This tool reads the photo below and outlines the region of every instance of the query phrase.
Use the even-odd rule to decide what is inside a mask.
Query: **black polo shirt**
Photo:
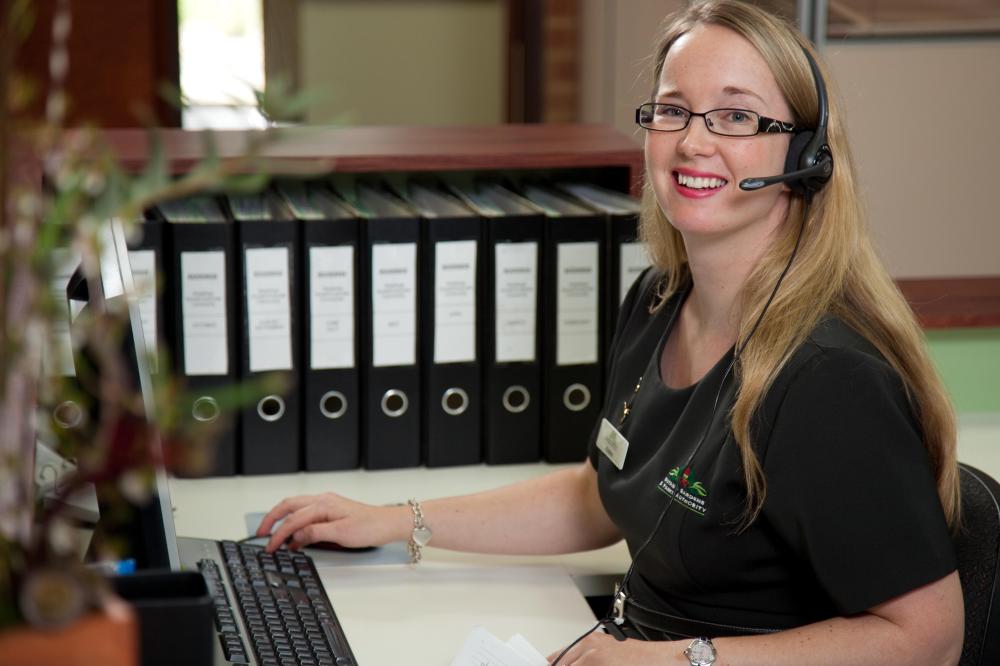
[[[942,577],[956,569],[955,556],[920,431],[898,375],[870,344],[836,317],[825,318],[783,368],[763,403],[754,443],[768,485],[762,513],[749,529],[737,532],[746,504],[740,452],[729,430],[729,414],[737,387],[731,349],[695,386],[672,390],[661,381],[658,362],[685,291],[651,315],[656,276],[649,270],[635,284],[623,304],[610,360],[604,416],[616,426],[640,376],[644,379],[620,430],[630,443],[622,471],[595,447],[596,427],[591,442],[591,460],[598,472],[599,490],[606,511],[624,535],[632,556],[650,534],[665,504],[672,503],[651,543],[641,552],[629,585],[630,593],[645,606],[684,617],[730,625],[715,635],[746,633],[740,627],[784,629],[840,615],[855,614]]]

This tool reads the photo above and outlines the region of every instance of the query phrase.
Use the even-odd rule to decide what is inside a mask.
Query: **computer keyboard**
[[[214,601],[216,627],[226,659],[233,664],[253,664],[252,655],[261,666],[357,666],[356,661],[320,581],[312,560],[304,554],[281,549],[272,554],[266,553],[262,547],[226,541],[221,541],[222,555],[236,599],[231,601],[222,582],[219,566],[211,559],[200,560],[198,566],[205,577]],[[236,620],[234,607],[238,607],[247,633],[242,632]]]

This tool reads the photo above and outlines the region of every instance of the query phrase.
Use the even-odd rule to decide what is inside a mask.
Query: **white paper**
[[[251,372],[259,372],[279,370],[289,370],[293,368],[290,316],[289,271],[289,252],[287,247],[271,247],[267,248],[248,248],[245,252],[245,268],[249,354],[249,368]]]
[[[631,286],[641,272],[651,264],[644,242],[627,242],[620,245],[619,258],[619,282],[620,288],[619,303],[623,302]]]
[[[596,363],[598,359],[599,333],[598,311],[598,242],[593,242],[559,243],[557,251],[557,366]]]
[[[434,364],[476,361],[476,278],[477,242],[473,240],[460,241],[442,241],[435,244],[435,283]]]
[[[229,373],[229,362],[227,335],[225,255],[224,251],[191,251],[181,253],[181,299],[183,326],[184,366],[186,375],[224,375]]]
[[[451,666],[546,666],[549,661],[522,636],[518,633],[505,643],[483,627],[476,627],[470,632],[457,656],[451,661]]]
[[[496,362],[530,362],[535,360],[536,344],[536,332],[538,252],[538,242],[518,242],[514,243],[498,243],[495,247],[495,348]]]
[[[372,245],[372,271],[373,365],[377,367],[411,365],[416,364],[416,243],[388,243]]]
[[[131,297],[137,305],[143,330],[143,334],[147,355],[150,360],[150,372],[154,374],[158,372],[157,337],[157,316],[156,259],[154,250],[135,250],[128,253],[133,279],[134,291]]]
[[[309,248],[310,280],[310,369],[351,368],[355,366],[355,343],[354,339],[355,319],[354,246],[314,246]]]
[[[52,324],[52,345],[44,347],[42,356],[43,370],[46,376],[75,376],[73,349],[70,333],[71,313],[66,291],[69,281],[80,262],[80,256],[68,249],[53,249],[53,261],[55,273],[50,284],[50,293],[57,308]],[[74,318],[83,305],[78,305]]]

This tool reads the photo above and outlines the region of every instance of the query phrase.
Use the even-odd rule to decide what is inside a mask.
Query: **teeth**
[[[677,178],[679,184],[694,189],[712,189],[720,187],[726,184],[725,180],[716,178],[694,177],[688,176],[684,174],[678,173]]]

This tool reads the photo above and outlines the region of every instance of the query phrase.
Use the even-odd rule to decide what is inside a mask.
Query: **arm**
[[[482,493],[428,501],[422,504],[426,523],[434,531],[433,546],[454,550],[508,554],[548,554],[572,552],[602,547],[620,540],[619,533],[604,510],[598,494],[596,472],[588,461],[578,466]],[[260,537],[269,534],[276,520],[286,519],[269,541],[268,550],[273,550],[290,537],[293,549],[318,541],[330,541],[351,547],[378,545],[408,539],[414,526],[410,506],[374,506],[356,502],[331,493],[285,499],[268,513],[257,532]]]
[[[802,664],[813,666],[874,666],[879,665],[938,666],[958,664],[963,644],[964,609],[957,571],[943,578],[871,608],[866,612],[850,617],[839,617],[770,635],[721,638],[713,641],[718,651],[716,666],[798,666]],[[606,634],[591,634],[564,656],[559,665],[584,664],[669,664],[686,665],[690,662],[682,652],[690,641],[646,642],[631,639],[620,642]]]

